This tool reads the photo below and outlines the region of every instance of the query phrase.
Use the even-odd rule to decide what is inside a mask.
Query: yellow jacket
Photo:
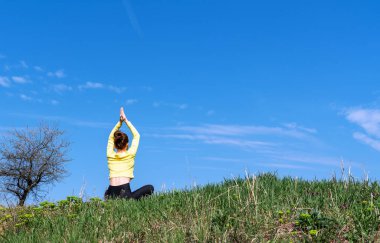
[[[129,120],[126,123],[133,135],[133,140],[131,145],[127,151],[122,153],[116,153],[114,150],[114,133],[122,126],[122,122],[119,121],[115,126],[111,132],[108,139],[107,152],[107,156],[109,172],[109,178],[118,177],[124,177],[135,178],[133,173],[134,169],[134,162],[136,154],[139,144],[140,136],[138,132]]]

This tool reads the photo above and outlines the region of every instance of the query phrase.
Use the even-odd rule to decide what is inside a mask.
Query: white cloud
[[[196,126],[180,126],[173,129],[185,131],[192,133],[202,134],[221,135],[231,135],[235,136],[252,135],[267,135],[284,136],[298,138],[305,138],[311,135],[307,132],[301,131],[296,128],[269,127],[263,126],[257,126],[249,125],[251,126],[237,125],[228,125],[206,124],[208,125]]]
[[[353,134],[353,137],[358,140],[370,146],[375,149],[375,150],[380,151],[380,141],[372,138],[362,133],[357,132]]]
[[[12,76],[12,80],[16,83],[23,84],[30,82],[27,78],[20,76]]]
[[[100,89],[104,87],[105,86],[101,83],[97,82],[87,82],[83,85],[79,85],[78,88],[81,89]]]
[[[311,167],[302,166],[291,164],[275,163],[258,163],[257,165],[268,167],[283,168],[292,169],[315,170],[315,168]]]
[[[178,139],[193,140],[197,140],[207,144],[212,144],[227,145],[239,147],[247,149],[257,148],[270,147],[275,145],[275,144],[267,142],[251,140],[247,139],[237,138],[227,138],[215,136],[202,135],[184,134],[151,134],[153,135],[148,135],[150,136],[162,138],[173,138]]]
[[[358,132],[353,133],[353,137],[357,140],[363,143],[368,145],[374,149],[380,152],[380,110],[378,109],[353,108],[346,111],[345,115],[347,120],[361,127],[367,134],[362,133]]]
[[[189,169],[193,169],[208,170],[219,170],[226,171],[230,171],[230,169],[218,167],[208,166],[190,166]]]
[[[233,162],[244,162],[240,159],[231,158],[219,157],[208,156],[206,157],[201,157],[201,159],[211,161],[218,161]]]
[[[60,103],[56,100],[52,100],[49,102],[53,105],[57,105]]]
[[[125,104],[127,105],[131,105],[136,103],[139,101],[136,99],[128,99]]]
[[[46,74],[50,77],[63,78],[66,76],[64,72],[64,70],[58,70],[54,72],[49,72]]]
[[[317,155],[303,154],[299,152],[277,152],[273,154],[272,153],[271,158],[281,161],[296,162],[311,164],[317,164],[333,166],[340,166],[340,163],[342,159],[337,156],[338,157],[330,157]]]
[[[0,76],[0,86],[4,87],[8,87],[10,86],[10,82],[9,78],[8,78],[4,76]]]
[[[24,94],[20,94],[20,98],[25,101],[32,101],[33,99],[33,98]]]
[[[56,121],[62,122],[75,126],[85,127],[94,128],[105,128],[109,129],[113,127],[115,125],[111,123],[82,120],[74,118],[68,117],[59,116],[41,115],[35,114],[13,113],[12,115],[19,117],[35,119],[39,120]]]
[[[256,126],[254,125],[232,125],[210,124],[195,126],[185,126],[181,125],[173,128],[165,128],[159,133],[155,133],[146,135],[161,138],[168,138],[193,141],[207,144],[228,146],[232,148],[238,148],[246,152],[252,152],[258,156],[263,156],[272,162],[281,164],[280,168],[292,168],[296,169],[307,168],[306,166],[296,164],[300,163],[321,164],[328,166],[339,166],[340,159],[336,158],[310,155],[305,157],[301,152],[304,146],[299,144],[299,140],[312,144],[319,141],[313,136],[317,129],[299,129],[302,126],[294,125],[283,127]],[[209,160],[239,162],[243,162],[240,158],[232,159],[217,157],[204,157],[203,159]],[[306,154],[311,152],[310,146],[306,146],[308,150]],[[280,137],[280,143],[279,139],[275,137]]]
[[[142,36],[142,32],[136,16],[134,13],[131,3],[129,0],[123,0],[123,4],[124,6],[130,21],[131,25],[136,32],[137,32],[140,37]]]
[[[140,88],[146,91],[151,92],[153,89],[153,87],[149,86],[141,86]]]
[[[173,105],[176,107],[180,109],[185,109],[189,106],[186,104],[179,104],[177,105]]]
[[[255,126],[253,125],[246,126],[242,125],[230,125],[208,124],[197,126],[184,126],[182,125],[172,128],[163,129],[169,131],[168,133],[158,134],[153,134],[150,136],[165,138],[170,138],[188,140],[199,141],[206,144],[225,145],[237,147],[247,150],[254,149],[258,152],[264,154],[272,155],[280,149],[280,144],[273,142],[273,136],[287,137],[295,139],[306,140],[311,142],[315,142],[315,138],[309,133],[315,133],[317,130],[309,129],[305,129],[299,130],[298,126],[292,126],[288,128],[278,127]],[[255,139],[257,138],[252,138],[252,135],[262,135],[268,137],[263,141]]]
[[[73,88],[72,87],[65,84],[55,84],[57,85],[53,85],[52,88],[55,92],[59,93],[63,93],[64,92],[73,90]]]
[[[27,69],[29,67],[26,62],[22,60],[21,62],[20,60],[20,63],[21,67]]]
[[[300,126],[296,123],[287,123],[283,125],[286,126],[284,127],[295,130],[299,130],[309,133],[317,133],[317,130],[314,128],[309,128],[301,126]]]
[[[34,66],[34,69],[39,72],[43,72],[44,71],[42,67],[38,66]]]
[[[246,148],[255,148],[269,146],[273,146],[274,144],[272,143],[260,141],[255,141],[244,139],[231,138],[211,137],[206,137],[202,140],[206,143],[211,144],[216,144],[231,145]]]
[[[380,138],[380,110],[374,109],[364,109],[358,108],[356,109],[351,109],[346,112],[346,117],[349,121],[358,125],[364,129],[369,135],[374,136]]]
[[[113,126],[109,123],[101,122],[88,121],[80,120],[69,118],[61,120],[64,121],[72,125],[85,127],[96,128],[104,128],[108,129],[112,127]]]
[[[20,61],[16,64],[12,64],[12,65],[5,64],[4,67],[5,71],[10,71],[12,69],[27,69],[29,68],[28,64],[24,61],[22,61],[24,60]]]
[[[118,93],[121,93],[125,91],[127,89],[124,87],[118,87],[110,85],[106,87],[111,91]]]
[[[273,164],[265,164],[265,166],[272,166],[281,168],[308,169],[307,165],[300,164],[318,164],[331,167],[339,167],[341,159],[339,156],[326,156],[315,154],[315,150],[310,145],[315,144],[319,140],[313,135],[317,132],[316,129],[305,129],[304,127],[293,124],[285,127],[278,127],[247,125],[232,125],[206,124],[197,126],[185,126],[181,125],[173,128],[164,128],[158,133],[148,133],[145,135],[160,138],[168,138],[192,141],[207,144],[220,145],[227,146],[241,149],[243,153],[249,152],[268,160]],[[216,157],[203,157],[204,160],[243,162],[239,157],[235,158],[224,158],[220,156]],[[302,151],[306,149],[306,153]],[[257,135],[260,135],[259,139]]]
[[[182,104],[175,103],[161,102],[156,102],[158,101],[152,103],[153,107],[157,108],[161,106],[171,107],[174,108],[178,109],[183,110],[189,107],[188,106],[188,105],[184,103]]]
[[[80,90],[89,89],[103,89],[111,91],[119,94],[125,91],[126,89],[126,87],[118,87],[111,85],[106,85],[102,83],[98,82],[85,82],[87,83],[78,86],[79,91]]]

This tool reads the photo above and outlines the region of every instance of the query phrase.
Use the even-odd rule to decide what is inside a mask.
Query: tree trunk
[[[30,191],[25,191],[22,195],[20,199],[19,197],[19,201],[18,205],[20,206],[24,206],[24,204],[26,200],[27,196],[29,192]]]

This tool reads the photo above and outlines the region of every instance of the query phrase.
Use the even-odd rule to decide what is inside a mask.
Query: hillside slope
[[[357,181],[352,178],[340,180],[307,181],[288,177],[280,178],[273,174],[262,174],[246,179],[227,180],[220,184],[210,185],[189,190],[162,193],[140,201],[112,200],[104,202],[96,198],[84,203],[79,198],[70,197],[55,204],[46,202],[39,207],[33,207],[2,210],[1,215],[4,229],[0,236],[8,242],[43,242],[48,240],[54,242],[123,242],[204,242],[208,241],[243,242],[274,240],[311,241],[377,241],[380,237],[379,227],[380,187],[377,182]]]

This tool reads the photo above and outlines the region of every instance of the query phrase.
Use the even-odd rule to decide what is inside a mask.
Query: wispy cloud
[[[376,109],[353,108],[347,110],[345,114],[347,120],[361,127],[367,134],[359,132],[354,132],[353,137],[357,140],[368,145],[378,151],[380,151],[380,110]]]
[[[50,101],[50,104],[54,105],[58,105],[59,103],[59,101],[53,99],[53,100]]]
[[[161,134],[155,133],[149,135],[155,137],[179,139],[186,140],[199,141],[207,144],[224,145],[238,147],[247,150],[254,149],[267,154],[272,153],[277,150],[280,145],[273,140],[273,136],[287,137],[299,140],[308,140],[312,141],[316,140],[313,136],[316,131],[315,129],[304,129],[300,130],[298,126],[284,127],[273,127],[249,125],[230,125],[208,124],[196,126],[183,126],[183,125],[175,127],[163,129],[163,130],[167,131]],[[263,140],[253,139],[251,135],[263,135]]]
[[[313,164],[317,164],[331,166],[339,167],[341,162],[342,158],[338,157],[339,156],[334,157],[328,156],[315,155],[311,155],[310,152],[306,154],[299,152],[291,152],[287,151],[289,152],[281,152],[283,153],[276,152],[270,155],[271,158],[280,161],[285,161],[293,163],[296,162],[300,163]]]
[[[309,167],[301,164],[301,163],[314,165],[319,164],[332,167],[339,166],[341,158],[332,156],[323,156],[310,150],[311,145],[320,143],[316,136],[317,130],[290,123],[283,126],[264,126],[250,125],[206,124],[195,126],[178,126],[164,129],[146,135],[155,137],[187,140],[199,143],[227,146],[240,149],[244,153],[250,153],[255,156],[259,156],[260,159],[265,159],[273,164],[265,164],[270,167],[279,164],[279,168],[309,169]],[[210,155],[200,159],[207,160],[238,162],[245,162],[237,156],[237,158],[227,158],[219,156],[214,156]],[[307,151],[303,152],[306,146]],[[237,150],[236,153],[241,153]]]
[[[126,91],[126,87],[119,87],[111,85],[105,87],[107,88],[107,89],[116,93],[124,93],[122,92]]]
[[[14,83],[20,84],[23,84],[31,82],[28,78],[20,76],[13,76],[10,78],[9,78],[5,76],[0,76],[0,86],[5,87],[10,87],[12,82],[11,83],[11,79]]]
[[[136,103],[139,101],[136,99],[129,99],[124,103],[127,105],[131,105]]]
[[[55,84],[57,85],[53,85],[52,88],[55,92],[59,93],[68,92],[66,91],[71,91],[74,89],[70,86],[65,84]]]
[[[260,126],[248,125],[250,126],[242,125],[227,125],[209,124],[198,126],[180,126],[173,129],[177,130],[186,131],[195,134],[226,135],[238,136],[253,135],[267,135],[284,136],[298,138],[305,138],[316,132],[316,130],[309,131],[301,130],[297,127],[274,127]]]
[[[286,123],[285,122],[284,127],[294,130],[304,131],[305,132],[314,134],[318,132],[317,131],[315,128],[309,128],[302,126],[301,126],[296,123]]]
[[[39,72],[43,72],[45,70],[41,67],[39,66],[35,66],[33,67],[34,69],[35,70]]]
[[[33,98],[24,94],[20,94],[20,98],[25,101],[32,101],[33,99]]]
[[[157,108],[160,107],[164,106],[169,107],[175,108],[178,109],[183,110],[189,107],[188,106],[188,105],[184,103],[180,104],[176,103],[160,102],[157,101],[153,103],[153,107]]]
[[[292,164],[280,163],[258,163],[257,165],[268,167],[282,168],[293,169],[311,170],[315,170],[315,168],[311,167],[296,165]]]
[[[29,67],[25,61],[21,60],[20,63],[21,67],[25,69],[29,68]]]
[[[374,149],[378,151],[380,151],[380,141],[376,139],[374,139],[370,137],[365,134],[357,132],[356,131],[353,135],[354,138],[368,145]]]
[[[188,105],[186,104],[179,104],[174,106],[177,107],[179,109],[184,109],[188,108]]]
[[[81,90],[82,89],[100,89],[104,87],[105,86],[101,83],[97,82],[86,82],[85,84],[81,85],[80,85],[77,87]]]
[[[153,87],[151,86],[141,86],[140,88],[145,91],[151,92],[153,89]]]
[[[184,134],[149,134],[148,136],[163,138],[169,138],[180,139],[191,140],[200,141],[207,144],[212,144],[227,145],[239,147],[247,149],[259,148],[268,147],[274,146],[275,144],[268,142],[259,141],[239,138],[227,138],[215,136],[202,135]]]
[[[244,162],[244,161],[240,159],[231,158],[219,157],[208,156],[204,157],[201,157],[202,160],[215,161],[233,162]]]
[[[12,76],[12,80],[16,83],[21,84],[29,83],[31,81],[25,77],[19,76]]]
[[[21,94],[18,95],[21,100],[28,102],[34,102],[43,103],[43,99],[39,98],[36,98],[32,96],[21,93]],[[29,92],[32,93],[35,95],[38,95],[38,93],[34,92]]]
[[[189,169],[193,169],[208,170],[219,170],[226,171],[230,172],[231,170],[227,168],[220,167],[210,166],[190,166]]]
[[[49,121],[53,121],[66,123],[75,126],[85,127],[92,128],[112,128],[113,124],[106,122],[100,122],[85,120],[68,117],[58,116],[45,115],[35,114],[13,113],[12,115],[19,117],[23,117],[32,119]]]
[[[62,70],[58,70],[54,72],[49,72],[46,74],[50,77],[63,78],[66,76],[66,75],[64,71],[65,70],[60,69]]]
[[[305,164],[310,164],[314,165],[317,164],[327,166],[340,167],[342,158],[338,157],[325,156],[317,155],[303,154],[300,152],[288,152],[290,151],[280,153],[279,151],[274,151],[268,155],[268,160],[272,161],[272,163],[262,163],[261,165],[272,167],[274,165],[279,165],[281,164],[280,168],[312,168],[305,166],[299,165],[300,163]],[[220,157],[210,156],[202,157],[201,158],[203,160],[216,161],[240,163],[243,162],[251,162],[246,160],[233,158]],[[353,162],[349,164],[353,166],[359,167],[362,165],[358,163]]]
[[[346,112],[346,116],[347,120],[358,125],[364,129],[369,135],[375,136],[380,138],[380,110],[374,109],[367,109],[357,108],[355,109],[350,109]]]
[[[4,67],[5,71],[9,71],[13,69],[28,69],[29,67],[29,66],[26,62],[22,60],[15,64],[5,64]]]
[[[133,10],[130,0],[123,0],[123,4],[124,6],[130,21],[132,28],[138,33],[139,37],[142,37],[142,32],[136,16]]]
[[[273,143],[260,141],[243,139],[233,138],[210,137],[209,137],[205,136],[206,137],[201,137],[205,143],[212,144],[219,144],[236,146],[246,148],[258,148],[263,147],[274,146],[275,144]]]
[[[8,77],[2,76],[0,76],[0,86],[5,87],[9,87],[11,83]]]
[[[93,89],[104,89],[117,93],[121,93],[125,91],[126,89],[126,87],[119,87],[111,85],[106,85],[102,83],[98,82],[85,82],[87,83],[78,86],[79,91],[80,90]]]

